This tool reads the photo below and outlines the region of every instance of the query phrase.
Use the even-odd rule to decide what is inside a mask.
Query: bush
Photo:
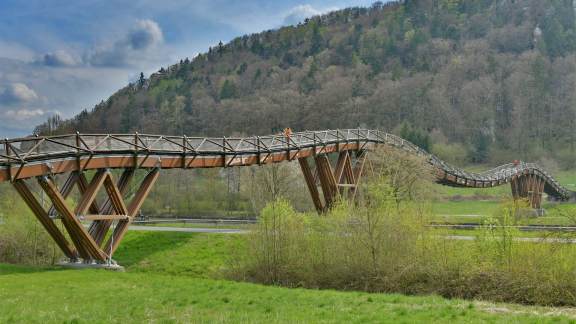
[[[576,305],[576,282],[574,278],[576,267],[576,248],[571,244],[564,244],[562,235],[548,242],[527,242],[517,240],[519,233],[509,225],[514,225],[522,203],[504,203],[496,215],[488,219],[475,240],[460,240],[449,237],[450,233],[428,227],[430,214],[427,206],[404,196],[400,201],[389,177],[391,173],[387,170],[376,174],[375,181],[368,182],[363,189],[362,199],[353,205],[342,201],[325,216],[298,213],[285,201],[281,200],[270,204],[264,209],[255,231],[250,234],[249,248],[242,253],[231,277],[262,283],[298,287],[387,292],[410,294],[435,294],[453,298],[476,298],[510,302],[547,305]]]
[[[53,264],[61,258],[61,252],[42,226],[32,214],[28,208],[15,194],[4,187],[1,191],[3,199],[0,209],[5,214],[0,216],[0,262],[6,263],[25,264]]]
[[[461,166],[465,165],[469,162],[466,147],[461,144],[456,143],[452,144],[435,144],[432,149],[432,153],[439,157],[441,159],[450,163]]]

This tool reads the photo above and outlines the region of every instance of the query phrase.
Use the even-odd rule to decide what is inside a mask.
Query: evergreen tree
[[[220,100],[231,99],[236,97],[237,95],[237,89],[235,83],[231,80],[225,80],[221,88],[220,95]]]

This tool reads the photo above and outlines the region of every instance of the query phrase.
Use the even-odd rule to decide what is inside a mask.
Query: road
[[[131,226],[128,230],[137,231],[149,231],[172,232],[202,233],[225,234],[246,234],[250,231],[241,229],[226,229],[204,228],[192,228],[172,227],[150,226]],[[566,238],[567,239],[559,238],[551,238],[529,237],[515,237],[514,241],[525,242],[562,243],[567,244],[576,244],[576,239]],[[459,235],[447,235],[446,238],[454,240],[460,240],[471,241],[477,238],[473,236]]]
[[[197,228],[175,227],[149,226],[130,226],[129,230],[136,231],[150,231],[173,232],[177,232],[200,233],[208,233],[231,234],[245,234],[249,232],[247,230],[237,229],[229,229],[207,228]]]

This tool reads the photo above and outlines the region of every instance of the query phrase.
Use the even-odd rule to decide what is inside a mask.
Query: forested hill
[[[574,145],[576,141],[576,36],[573,0],[408,0],[395,3],[375,3],[371,8],[350,8],[312,18],[301,24],[237,38],[227,44],[220,44],[191,60],[186,59],[122,89],[90,111],[84,111],[69,121],[51,120],[37,129],[40,133],[91,132],[134,132],[197,135],[242,135],[267,134],[288,126],[295,130],[368,127],[397,132],[444,157],[457,157],[461,162],[508,161],[515,158],[532,159],[547,153],[567,168],[575,163]]]

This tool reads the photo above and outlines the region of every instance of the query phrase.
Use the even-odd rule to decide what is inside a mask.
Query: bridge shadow
[[[194,238],[195,234],[191,233],[186,233],[170,232],[168,236],[166,232],[133,231],[128,233],[122,243],[117,250],[113,257],[118,263],[128,269],[133,266],[147,259],[154,254],[168,250],[176,249],[181,246],[186,244],[189,240]]]

